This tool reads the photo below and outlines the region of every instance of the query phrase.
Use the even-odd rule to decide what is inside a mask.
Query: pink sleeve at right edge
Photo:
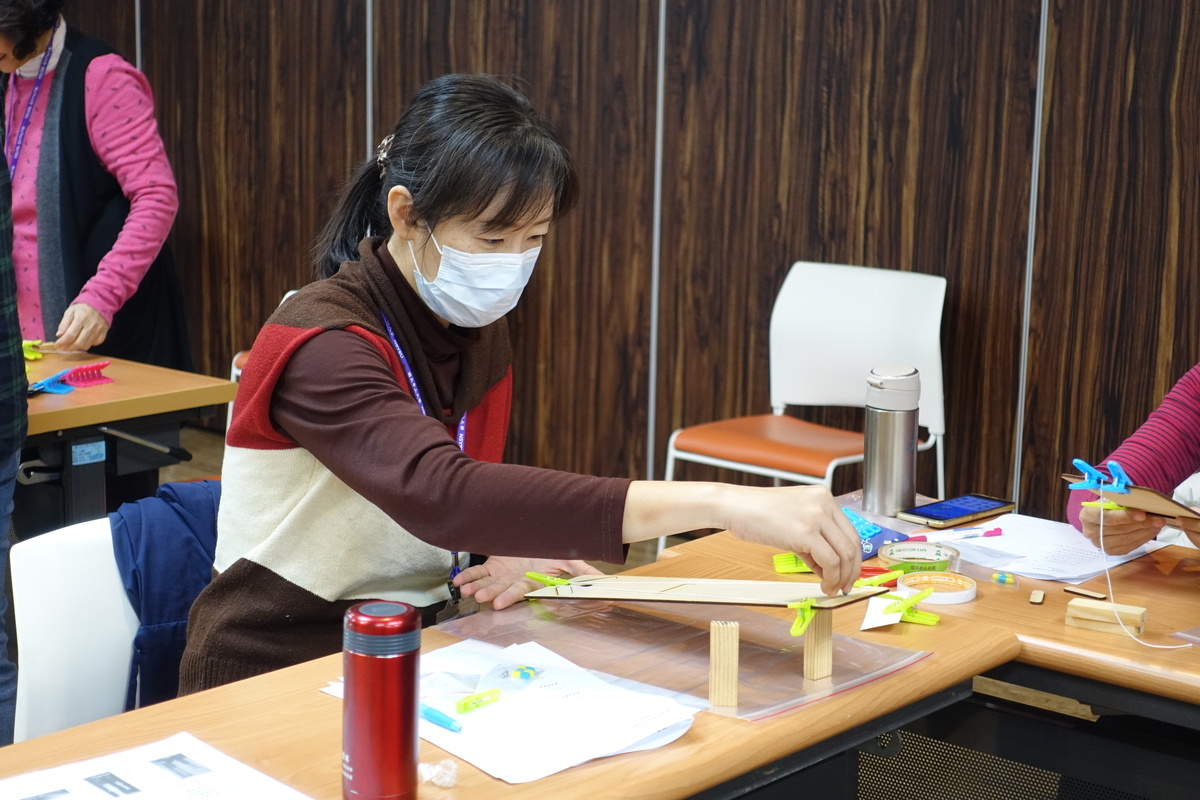
[[[1185,478],[1200,470],[1200,365],[1196,365],[1181,377],[1143,424],[1096,467],[1108,475],[1107,462],[1112,461],[1119,463],[1133,483],[1155,489],[1169,496]],[[1068,522],[1080,529],[1079,517],[1082,502],[1095,496],[1089,491],[1072,491],[1069,498],[1066,511]]]

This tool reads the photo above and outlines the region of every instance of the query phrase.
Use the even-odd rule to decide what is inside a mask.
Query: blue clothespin
[[[1104,475],[1095,468],[1080,458],[1076,458],[1071,462],[1082,474],[1085,480],[1069,484],[1069,488],[1073,490],[1089,490],[1099,492],[1106,479]]]
[[[1129,494],[1129,488],[1130,480],[1125,472],[1118,462],[1109,460],[1107,464],[1112,480],[1109,484],[1105,486],[1105,490],[1117,494]]]
[[[1112,477],[1108,479],[1096,468],[1077,458],[1072,463],[1084,474],[1085,480],[1068,485],[1072,490],[1081,489],[1088,490],[1100,495],[1101,499],[1093,501],[1085,501],[1080,505],[1100,508],[1104,510],[1121,510],[1126,508],[1110,500],[1104,498],[1104,493],[1119,494],[1129,494],[1130,479],[1117,461],[1108,461],[1107,466]]]
[[[28,394],[35,394],[40,392],[44,392],[58,394],[65,394],[74,391],[74,387],[62,382],[61,378],[71,371],[66,369],[46,378],[31,384],[28,389]]]

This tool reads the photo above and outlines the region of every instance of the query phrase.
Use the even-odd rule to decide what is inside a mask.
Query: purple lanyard
[[[14,176],[18,159],[23,146],[24,140],[35,106],[52,54],[54,37],[60,22],[56,20],[50,40],[41,62],[15,141],[9,164],[10,182]],[[14,72],[10,85],[10,89],[15,90],[16,73]],[[10,97],[10,119],[12,102]]]
[[[430,417],[428,408],[425,403],[408,360],[394,333],[386,314],[380,313],[391,344],[399,357],[414,398],[423,414]],[[464,413],[457,427],[456,436],[456,443],[460,450],[465,452],[466,413]],[[451,579],[461,571],[459,564],[459,551],[452,551],[453,565],[450,572]]]

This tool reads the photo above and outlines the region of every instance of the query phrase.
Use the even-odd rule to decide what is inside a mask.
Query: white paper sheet
[[[306,796],[228,756],[187,733],[181,733],[158,742],[100,757],[0,780],[0,798],[7,800],[109,800],[114,797],[128,797],[140,800],[218,800],[222,798],[233,800],[304,800]]]
[[[1031,578],[1048,579],[1071,583],[1080,583],[1104,572],[1106,567],[1111,568],[1164,547],[1164,543],[1152,541],[1123,556],[1105,555],[1078,531],[1068,524],[1017,514],[1005,514],[987,526],[1002,528],[1002,536],[950,542],[966,560],[990,568],[1002,570]]]

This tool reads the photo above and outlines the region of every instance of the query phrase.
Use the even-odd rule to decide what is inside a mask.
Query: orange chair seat
[[[687,427],[675,439],[675,449],[705,456],[807,475],[823,477],[831,460],[838,458],[863,454],[864,438],[862,433],[824,426],[788,416],[765,414],[724,420]]]
[[[251,352],[249,349],[244,351],[239,351],[235,356],[233,360],[233,366],[239,370],[243,370],[250,356]]]

